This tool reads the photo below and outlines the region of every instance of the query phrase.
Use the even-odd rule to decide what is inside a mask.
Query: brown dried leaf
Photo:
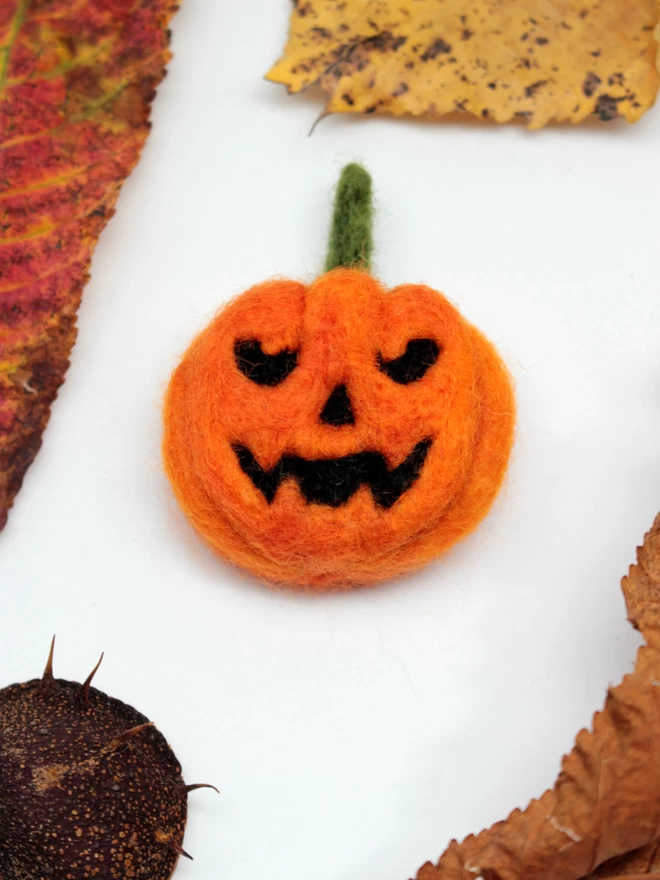
[[[660,649],[660,513],[646,536],[642,547],[638,548],[638,564],[631,567],[628,575],[622,579],[622,586],[629,619],[635,628],[641,631],[646,643]]]
[[[610,880],[610,878],[627,878],[631,880],[636,877],[640,878],[652,873],[660,873],[660,844],[655,841],[646,846],[622,856],[613,859],[606,862],[591,875],[589,880]]]
[[[617,687],[610,690],[603,710],[594,716],[592,730],[579,732],[574,750],[565,757],[556,785],[523,811],[516,810],[505,820],[459,844],[454,840],[435,866],[427,862],[419,871],[417,880],[514,880],[544,878],[555,880],[579,880],[586,877],[603,878],[642,875],[660,867],[656,846],[660,836],[660,662],[657,600],[660,595],[660,515],[638,551],[638,560],[622,583],[630,615],[650,643],[639,651],[634,671]]]
[[[405,114],[435,118],[457,110],[504,123],[518,116],[527,119],[530,128],[540,128],[551,120],[568,120],[576,124],[593,113],[606,122],[620,116],[633,123],[654,103],[660,82],[656,61],[657,48],[653,32],[660,18],[660,7],[656,0],[440,0],[294,0],[289,39],[283,56],[266,77],[296,93],[317,82],[328,96],[326,111]]]

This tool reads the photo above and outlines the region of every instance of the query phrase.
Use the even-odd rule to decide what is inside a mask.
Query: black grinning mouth
[[[376,506],[388,509],[416,482],[433,441],[427,438],[416,445],[403,462],[390,470],[382,454],[370,450],[338,458],[308,460],[295,455],[284,455],[271,470],[264,470],[247,447],[240,444],[232,444],[240,466],[269,504],[273,502],[281,482],[288,478],[296,479],[302,494],[308,503],[329,505],[336,508],[346,503],[361,485],[369,485]]]

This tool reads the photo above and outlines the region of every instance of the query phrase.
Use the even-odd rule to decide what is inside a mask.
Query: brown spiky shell
[[[178,761],[162,734],[140,712],[90,686],[92,675],[83,685],[52,677],[52,653],[43,678],[0,689],[0,880],[76,880],[122,878],[141,880],[168,880],[182,850],[187,811],[187,792]]]

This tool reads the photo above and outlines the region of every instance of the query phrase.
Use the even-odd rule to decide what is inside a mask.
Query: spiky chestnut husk
[[[43,678],[0,689],[0,880],[71,880],[125,878],[168,880],[181,854],[190,858],[182,847],[187,811],[187,792],[202,786],[185,786],[177,759],[162,734],[140,712],[90,686],[98,665],[83,684],[53,678],[53,645]]]

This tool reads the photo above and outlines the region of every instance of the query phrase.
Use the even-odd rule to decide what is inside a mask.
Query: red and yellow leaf
[[[64,378],[76,333],[76,313],[89,272],[90,258],[100,232],[113,213],[120,187],[135,165],[148,133],[150,105],[170,55],[168,24],[176,8],[176,0],[3,0],[0,4],[0,296],[0,529],[5,523],[8,510],[39,447],[57,390]]]

